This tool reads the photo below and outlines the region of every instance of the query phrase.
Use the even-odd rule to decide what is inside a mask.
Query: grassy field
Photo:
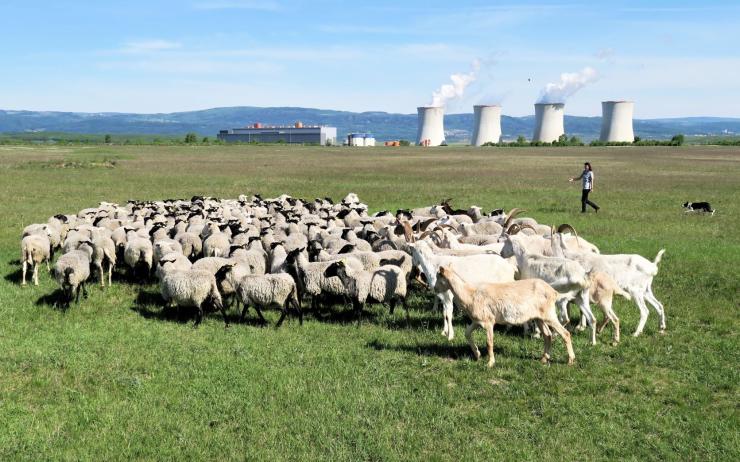
[[[740,460],[738,385],[739,374],[740,149],[699,147],[667,148],[486,149],[450,148],[355,149],[282,147],[0,147],[0,209],[4,225],[0,229],[0,460],[199,460],[501,460]],[[392,316],[376,305],[358,329],[340,308],[325,309],[322,320],[309,316],[303,327],[293,320],[278,330],[237,323],[225,331],[219,315],[210,315],[198,330],[159,307],[156,286],[140,287],[121,282],[106,291],[93,286],[89,299],[65,312],[52,308],[49,295],[57,288],[45,272],[39,288],[19,286],[19,237],[22,226],[107,201],[212,195],[226,197],[247,194],[341,197],[354,190],[374,210],[427,205],[451,196],[455,206],[522,207],[541,223],[570,223],[605,253],[635,252],[652,259],[660,248],[667,248],[653,289],[667,308],[668,334],[659,336],[654,311],[641,338],[630,337],[638,321],[638,308],[620,299],[614,303],[624,329],[622,344],[612,348],[608,329],[593,348],[583,333],[574,336],[577,365],[566,367],[563,343],[556,339],[552,366],[538,363],[543,342],[500,331],[495,338],[497,361],[493,369],[472,360],[461,330],[464,319],[456,317],[457,338],[450,344],[441,335],[441,314],[431,310],[432,297],[419,292],[412,297],[412,321],[407,328],[402,311]],[[596,188],[591,198],[603,207],[599,214],[580,215],[580,188],[567,182],[587,159],[595,165]],[[709,200],[718,211],[714,217],[684,215],[680,205],[687,200]]]

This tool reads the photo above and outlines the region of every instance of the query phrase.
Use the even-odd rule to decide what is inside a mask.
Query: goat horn
[[[509,229],[507,232],[508,234],[512,235],[516,234],[526,228],[528,228],[532,230],[536,233],[537,231],[534,227],[528,224],[513,224]]]
[[[512,220],[519,214],[524,212],[527,211],[522,209],[516,208],[515,208],[510,211],[508,216],[503,226],[504,229],[508,229],[509,225],[510,225]]]
[[[513,224],[506,230],[506,234],[511,235],[516,235],[521,229],[521,227],[517,224]]]
[[[577,232],[573,226],[569,224],[565,223],[566,224],[561,224],[557,229],[558,234],[564,232],[562,231],[570,230],[572,231],[576,238],[576,242],[579,249],[581,247],[577,233]]]

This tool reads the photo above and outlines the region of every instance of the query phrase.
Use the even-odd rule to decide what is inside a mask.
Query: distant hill
[[[157,114],[51,112],[45,111],[12,111],[0,110],[0,132],[58,132],[100,134],[138,134],[181,135],[191,131],[203,136],[215,136],[220,129],[239,127],[258,122],[268,125],[287,125],[299,120],[308,125],[318,124],[338,127],[338,135],[342,137],[351,132],[370,132],[380,140],[393,139],[415,140],[417,125],[417,114],[398,114],[382,112],[353,112],[293,107],[229,107],[195,111]],[[689,117],[685,118],[634,120],[635,134],[643,138],[666,139],[678,133],[702,136],[733,135],[740,134],[740,118]],[[599,137],[601,117],[565,116],[565,125],[568,135],[576,135],[587,141]],[[446,138],[451,142],[464,142],[469,140],[473,118],[472,114],[451,114],[445,116]],[[531,138],[534,122],[534,116],[516,117],[502,116],[502,128],[505,139],[513,139],[520,135]]]

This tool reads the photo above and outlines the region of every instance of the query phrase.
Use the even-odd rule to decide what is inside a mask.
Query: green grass
[[[714,147],[644,148],[471,149],[462,147],[365,149],[231,146],[191,147],[42,147],[0,146],[0,185],[3,226],[0,230],[0,460],[242,459],[339,460],[740,460],[738,433],[738,330],[740,239],[740,150]],[[608,329],[591,348],[584,333],[574,336],[577,365],[566,367],[563,343],[556,339],[551,367],[539,364],[542,342],[497,330],[495,368],[472,360],[463,336],[463,317],[456,316],[457,338],[450,344],[441,335],[441,313],[432,312],[430,295],[414,293],[409,328],[401,312],[391,317],[383,307],[373,306],[360,329],[340,307],[324,310],[324,320],[308,316],[303,328],[292,320],[278,330],[237,323],[225,331],[219,315],[210,315],[197,330],[158,305],[155,285],[142,288],[119,282],[105,291],[93,286],[89,299],[63,313],[49,306],[56,285],[42,272],[40,288],[19,286],[19,235],[23,225],[107,201],[210,195],[228,197],[259,192],[266,196],[339,197],[353,190],[375,210],[426,205],[451,196],[454,206],[523,207],[541,223],[570,223],[606,253],[635,252],[652,259],[660,248],[668,249],[653,288],[667,309],[668,334],[658,335],[656,314],[652,311],[643,336],[631,338],[638,319],[637,307],[620,299],[614,303],[624,329],[622,344],[612,348]],[[596,189],[591,198],[603,207],[599,214],[580,215],[579,186],[567,183],[586,159],[595,165]],[[687,200],[709,200],[718,211],[714,217],[684,215],[680,205]],[[69,161],[73,167],[48,168]]]

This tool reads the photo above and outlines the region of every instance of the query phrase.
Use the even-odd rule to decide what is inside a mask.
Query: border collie
[[[685,202],[682,206],[686,209],[685,213],[692,212],[699,212],[710,213],[713,217],[715,210],[711,208],[710,204],[707,202]]]

